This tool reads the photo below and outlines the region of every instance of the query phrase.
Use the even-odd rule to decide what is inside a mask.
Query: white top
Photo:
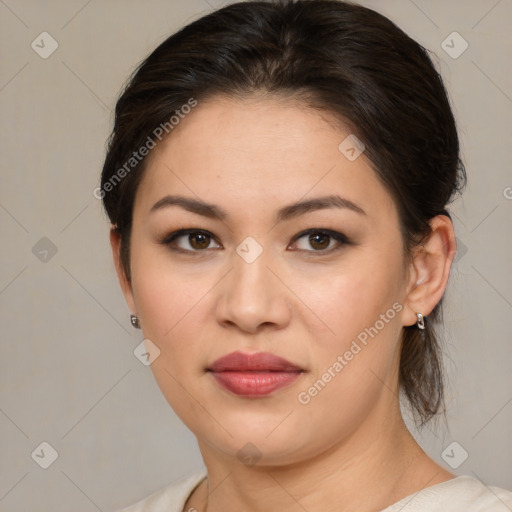
[[[474,477],[463,475],[424,489],[405,498],[381,511],[382,512],[512,512],[512,492],[496,487],[487,487]],[[117,512],[183,512],[183,508],[187,500],[194,490],[206,476],[206,469],[200,472],[175,482],[167,487],[153,494],[141,501]]]

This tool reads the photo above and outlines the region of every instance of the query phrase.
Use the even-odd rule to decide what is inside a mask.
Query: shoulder
[[[206,476],[206,469],[174,482],[168,486],[154,493],[142,500],[117,512],[181,512],[189,496],[197,486]]]
[[[500,512],[507,512],[512,510],[512,492],[493,486],[487,486],[477,479],[467,475],[463,475],[422,490],[403,499],[381,512]]]

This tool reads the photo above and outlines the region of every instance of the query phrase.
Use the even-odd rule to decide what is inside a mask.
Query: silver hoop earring
[[[418,313],[417,314],[417,325],[420,330],[424,330],[425,328],[424,318],[422,314]]]
[[[139,319],[136,315],[132,314],[130,316],[130,321],[133,328],[139,329],[141,328],[140,325]]]

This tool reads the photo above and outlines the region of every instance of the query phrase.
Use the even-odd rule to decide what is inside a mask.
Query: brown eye
[[[330,242],[330,236],[323,233],[319,233],[317,234],[310,234],[309,237],[309,242],[311,246],[315,249],[317,249],[321,250],[325,249],[329,246]]]
[[[199,250],[208,248],[209,244],[210,244],[211,238],[209,235],[201,233],[192,233],[188,235],[188,241],[191,247],[195,249],[199,249]]]
[[[299,250],[312,253],[316,252],[326,254],[341,248],[346,245],[350,245],[350,241],[344,234],[330,230],[323,230],[315,229],[299,233],[294,239],[292,245],[295,246],[292,250]]]
[[[190,229],[188,230],[180,230],[172,233],[163,239],[161,243],[176,251],[193,253],[204,252],[209,249],[218,249],[222,248],[215,240],[215,238],[210,233],[203,231]]]

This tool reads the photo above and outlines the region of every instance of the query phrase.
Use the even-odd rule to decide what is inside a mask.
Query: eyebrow
[[[331,208],[338,208],[351,210],[361,215],[367,215],[365,211],[359,206],[353,202],[337,195],[330,195],[301,201],[281,208],[277,213],[276,222],[281,222],[313,211]],[[228,217],[228,213],[219,206],[199,200],[183,196],[175,195],[167,195],[155,203],[150,210],[150,214],[168,207],[174,206],[178,206],[186,210],[208,218],[223,220]]]

